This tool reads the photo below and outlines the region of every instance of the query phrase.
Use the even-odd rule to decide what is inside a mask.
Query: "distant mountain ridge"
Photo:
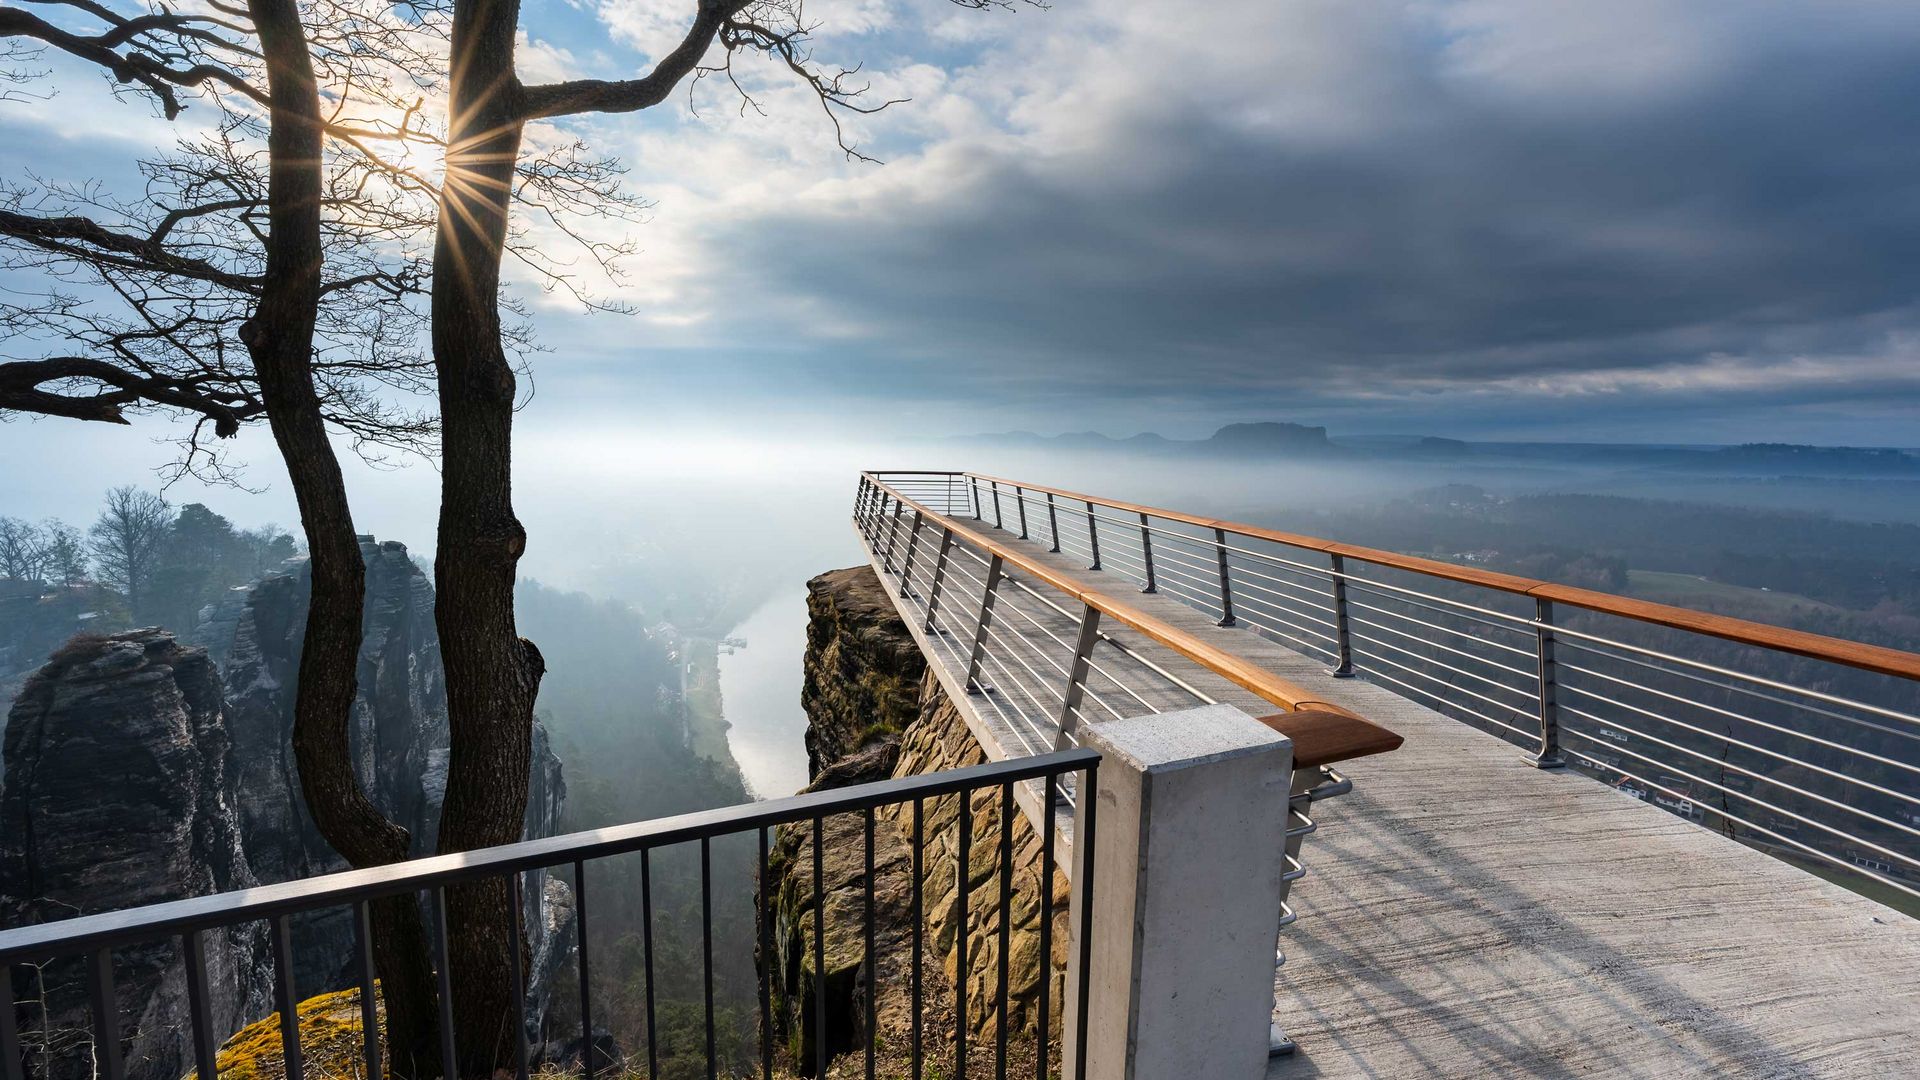
[[[965,436],[943,441],[1008,448],[1080,450],[1226,458],[1334,457],[1355,460],[1457,461],[1462,460],[1559,462],[1632,466],[1686,472],[1787,476],[1860,476],[1920,478],[1920,453],[1900,448],[1822,446],[1782,443],[1706,445],[1473,441],[1434,436],[1332,436],[1325,427],[1275,421],[1226,424],[1204,439],[1176,439],[1148,431],[1120,439],[1096,431],[1043,435],[1026,430]]]

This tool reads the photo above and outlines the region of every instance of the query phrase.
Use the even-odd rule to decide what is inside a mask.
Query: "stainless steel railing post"
[[[975,521],[982,520],[982,511],[977,477],[968,476],[968,484],[971,495]]]
[[[1051,543],[1050,552],[1057,553],[1061,551],[1058,528],[1057,515],[1057,510],[1053,493],[1049,492],[1047,496],[1047,504]]]
[[[923,513],[916,508],[909,536],[909,540],[901,576],[903,597],[910,595],[913,569],[916,555],[918,538],[923,522]]]
[[[996,553],[990,560],[968,665],[965,686],[968,693],[981,693],[983,689],[978,682],[985,649],[987,636],[999,584],[1003,574],[1003,558]]]
[[[1139,515],[1142,552],[1146,581],[1142,591],[1150,594],[1158,591],[1152,554],[1151,533],[1147,514],[1142,511]]]
[[[996,529],[1003,529],[1001,500],[997,481],[990,481],[990,486],[993,508],[995,512],[994,523]]]
[[[1089,502],[1086,506],[1087,525],[1091,549],[1092,561],[1089,570],[1102,570],[1096,520],[1093,504]]]
[[[1337,678],[1353,678],[1347,583],[1344,560],[1342,554],[1332,553],[1330,557],[1336,664],[1328,673]]]
[[[1214,531],[1222,611],[1222,617],[1217,624],[1223,627],[1235,626],[1236,620],[1234,614],[1231,582],[1224,529],[1216,527]]]
[[[1535,626],[1537,646],[1538,708],[1540,727],[1540,744],[1538,753],[1530,760],[1535,767],[1544,769],[1561,768],[1565,764],[1560,755],[1558,723],[1557,680],[1552,601],[1536,597],[1536,611]]]
[[[935,618],[947,572],[954,535],[951,526],[943,529],[942,538],[930,587],[926,617],[925,628],[928,632],[936,632]]]
[[[1028,539],[1028,526],[1024,488],[1016,486],[1015,490],[1020,524],[1019,539]]]
[[[889,523],[883,563],[889,572],[893,572],[894,565],[893,556],[900,528],[900,521],[905,504],[899,500],[894,500],[893,511],[888,519]]]
[[[870,547],[877,543],[878,537],[878,528],[877,523],[879,514],[883,513],[888,495],[884,490],[880,490],[875,492],[878,498],[870,499],[863,524],[863,534]]]
[[[1078,726],[1077,713],[1084,696],[1085,685],[1090,671],[1091,654],[1099,639],[1100,611],[1088,604],[1083,610],[1076,646],[1058,719],[1055,748],[1060,749],[1072,745],[1070,737]]]

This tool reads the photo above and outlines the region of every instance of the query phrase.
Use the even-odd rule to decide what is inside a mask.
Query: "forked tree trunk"
[[[310,554],[311,595],[298,675],[293,743],[305,801],[323,838],[354,867],[366,867],[407,859],[409,832],[386,819],[361,790],[351,764],[349,734],[362,632],[365,571],[337,458],[329,438],[311,368],[321,281],[322,135],[317,87],[297,6],[292,0],[250,0],[249,7],[267,62],[272,117],[269,138],[269,239],[263,291],[256,312],[241,330],[255,367],[272,431],[288,470]],[[375,959],[385,998],[392,1073],[401,1077],[433,1076],[438,1070],[434,984],[419,905],[409,897],[375,903],[371,913]]]
[[[518,5],[510,0],[479,0],[456,5],[452,31],[451,127],[434,260],[432,334],[441,412],[442,492],[436,560],[436,618],[446,674],[452,745],[439,837],[441,853],[515,842],[521,837],[527,804],[534,702],[544,667],[539,651],[517,634],[512,597],[526,536],[511,504],[511,434],[516,385],[501,339],[497,297],[513,173],[523,126],[515,114],[513,48]],[[512,953],[523,948],[519,912],[511,908],[507,881],[495,879],[450,890],[449,914],[454,1017],[461,1074],[480,1078],[512,1065],[515,989],[511,980]]]

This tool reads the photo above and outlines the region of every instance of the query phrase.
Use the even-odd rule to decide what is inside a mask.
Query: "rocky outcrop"
[[[808,581],[809,624],[801,702],[810,720],[805,736],[811,777],[817,780],[823,770],[864,747],[892,739],[919,714],[921,678],[926,669],[925,660],[870,567],[862,567],[824,573]]]
[[[244,846],[254,874],[264,884],[345,870],[305,810],[291,744],[294,696],[309,594],[309,570],[300,562],[234,594],[202,615],[203,632],[225,673]],[[415,858],[434,853],[449,752],[446,694],[434,613],[433,585],[400,542],[361,538],[367,585],[357,695],[348,727],[358,782],[387,817],[409,829]],[[317,912],[296,919],[297,981],[304,988],[346,987],[352,938],[350,911]],[[543,873],[527,884],[527,920],[533,957],[531,1002],[543,1002],[552,971],[564,954],[565,920],[556,913],[572,911],[564,884],[555,892]],[[543,727],[536,723],[526,833],[531,838],[555,834],[566,795],[562,769]]]
[[[859,815],[829,817],[822,828],[820,889],[825,917],[824,963],[816,963],[813,942],[813,839],[811,826],[780,829],[770,854],[767,893],[773,900],[772,953],[762,959],[772,977],[776,1045],[787,1048],[787,1066],[801,1075],[813,1075],[815,987],[824,980],[828,1053],[864,1047],[868,1028],[876,1028],[883,1043],[899,1044],[911,1020],[909,982],[902,972],[910,962],[913,811],[910,803],[875,812],[876,1009],[868,1015],[863,926],[866,887],[864,833]],[[981,764],[985,756],[868,567],[822,574],[809,583],[810,622],[805,691],[815,790]],[[1000,799],[998,790],[975,792],[964,808],[958,795],[926,800],[922,813],[923,902],[930,1002],[950,1002],[957,984],[967,985],[967,1026],[985,1047],[994,1031],[999,945]],[[1040,839],[1023,814],[1014,812],[1009,973],[1010,1030],[1030,1041],[1037,1027],[1040,980],[1051,979],[1052,1031],[1058,1036],[1068,935],[1066,878],[1042,867]],[[1052,957],[1042,960],[1039,931],[1043,888],[1053,893]],[[966,812],[972,837],[964,876],[958,860],[959,815]],[[964,958],[959,910],[963,877],[968,899]]]
[[[182,647],[166,631],[148,629],[72,641],[30,678],[9,713],[4,745],[6,783],[0,794],[0,925],[17,926],[252,886],[257,882],[245,857],[220,680],[204,649]],[[184,978],[173,939],[116,949],[116,985],[131,1076],[178,1077],[190,1058]],[[27,1002],[30,1015],[22,1027],[35,1058],[45,1048],[48,1080],[93,1076],[84,973],[76,958],[37,969],[15,968],[14,1000]],[[220,1030],[232,1030],[269,1008],[264,929],[254,923],[206,935],[213,1021]]]
[[[345,870],[307,814],[292,753],[293,699],[308,601],[306,567],[300,563],[238,591],[203,612],[197,632],[211,648],[185,648],[159,629],[73,641],[28,681],[8,719],[0,787],[0,925],[18,925]],[[446,700],[430,583],[400,544],[366,540],[367,600],[357,696],[349,723],[350,749],[359,781],[380,810],[410,831],[415,856],[434,852],[449,751]],[[130,1041],[130,1074],[138,1080],[175,1080],[185,1069],[187,1014],[172,941],[148,949],[116,949],[116,978]],[[207,951],[219,994],[215,1026],[228,1032],[268,1011],[263,931],[256,925],[210,937]],[[525,922],[530,935],[530,1002],[538,1030],[554,973],[571,951],[573,907],[569,884],[542,874],[527,883]],[[295,984],[306,993],[347,987],[353,934],[350,910],[302,914],[294,918]],[[47,1080],[88,1077],[84,981],[77,970],[60,972],[51,1029],[67,1055]],[[567,788],[544,727],[535,725],[526,836],[556,832]],[[40,990],[17,984],[18,1000],[33,1000]],[[26,1026],[41,1029],[37,1004]]]
[[[929,801],[924,815],[927,932],[945,962],[949,979],[967,979],[967,1021],[971,1030],[984,1035],[994,1025],[1001,912],[999,906],[1001,803],[999,788],[974,792],[965,812],[970,815],[967,922],[968,953],[963,963],[954,944],[959,934],[958,796]],[[1065,964],[1070,936],[1068,918],[1069,882],[1063,873],[1043,866],[1041,836],[1017,807],[1012,818],[1012,896],[1009,941],[1009,1027],[1019,1032],[1037,1031],[1040,978],[1050,977],[1049,1005],[1053,1032],[1058,1033],[1063,1001]],[[920,775],[986,763],[985,755],[957,710],[930,671],[922,681],[921,716],[905,730],[893,776]],[[1040,953],[1041,890],[1051,889],[1053,904],[1050,962],[1043,965]],[[877,812],[904,835],[911,835],[911,806],[891,806]]]

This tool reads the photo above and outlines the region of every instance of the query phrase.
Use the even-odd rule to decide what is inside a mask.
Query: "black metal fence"
[[[1008,940],[1012,901],[1010,844],[1015,784],[1040,786],[1042,863],[1051,868],[1056,853],[1054,808],[1069,773],[1094,791],[1099,755],[1077,749],[939,773],[903,778],[244,890],[0,931],[0,987],[11,988],[15,966],[78,958],[84,965],[95,1078],[126,1080],[121,1009],[114,989],[115,951],[175,943],[191,1014],[193,1053],[201,1078],[216,1077],[220,1039],[209,1008],[207,933],[248,923],[265,923],[271,947],[273,995],[287,1080],[303,1080],[298,1006],[302,995],[340,987],[296,987],[291,922],[298,914],[332,908],[351,911],[357,939],[353,966],[361,1007],[361,1067],[368,1078],[383,1076],[369,912],[372,901],[411,894],[431,913],[444,1076],[458,1076],[445,916],[448,887],[491,878],[507,880],[519,905],[524,874],[570,865],[576,890],[575,917],[583,1080],[616,1073],[610,1065],[596,1068],[585,866],[597,860],[638,853],[643,869],[646,1059],[622,1066],[623,1075],[661,1076],[656,1023],[652,884],[645,870],[650,855],[678,844],[699,846],[705,1076],[774,1076],[778,1073],[828,1074],[826,979],[814,978],[812,1061],[783,1066],[776,1061],[769,961],[774,919],[767,881],[770,836],[782,826],[810,827],[813,841],[812,950],[816,974],[826,969],[826,907],[821,869],[823,824],[836,815],[859,815],[865,843],[864,992],[870,1018],[876,1007],[874,865],[876,808],[911,807],[912,861],[908,1066],[912,1077],[969,1075],[965,966],[954,988],[958,1006],[952,1033],[926,1030],[921,1017],[927,993],[924,882],[930,872],[922,848],[923,811],[928,801],[952,795],[961,799],[955,874],[965,884],[971,860],[967,802],[975,791],[995,789],[1000,796],[999,927],[994,1075],[1008,1076]],[[719,1050],[714,990],[713,849],[716,840],[756,836],[761,883],[755,916],[759,969],[759,1062],[751,1071],[723,1063]],[[1094,828],[1094,800],[1087,800],[1074,819],[1073,880],[1081,883],[1077,970],[1084,973]],[[1034,1072],[1038,1080],[1050,1076],[1049,963],[1054,906],[1051,887],[1039,889],[1042,975]],[[0,1008],[0,1080],[24,1080],[36,1074],[24,1052],[20,1018],[11,1000]],[[1073,1038],[1084,1063],[1086,986],[1084,976],[1066,992],[1078,995],[1078,1031],[1059,1035]],[[520,1019],[528,1014],[516,923],[511,960]],[[516,1024],[514,1072],[526,1080],[532,1068],[524,1024]],[[876,1076],[876,1024],[865,1024],[864,1076]],[[959,956],[968,956],[967,887],[960,888]],[[846,1075],[856,1075],[858,1063],[843,1063]]]

